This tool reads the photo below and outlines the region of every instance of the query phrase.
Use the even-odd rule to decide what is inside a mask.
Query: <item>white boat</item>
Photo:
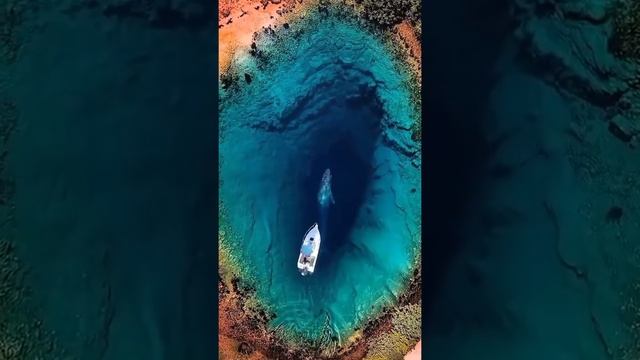
[[[310,274],[313,274],[317,260],[320,246],[321,240],[318,224],[314,223],[305,234],[297,263],[297,267],[303,276]]]

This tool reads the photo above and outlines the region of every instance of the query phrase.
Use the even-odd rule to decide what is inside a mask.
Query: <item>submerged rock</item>
[[[623,210],[621,207],[617,206],[612,206],[607,213],[606,218],[607,221],[612,222],[619,222],[623,215]]]
[[[631,120],[627,117],[621,115],[617,115],[611,119],[609,123],[609,131],[615,136],[621,140],[625,142],[630,142],[636,138],[640,133],[640,122]]]
[[[242,354],[247,355],[251,354],[253,352],[253,348],[247,343],[245,342],[241,342],[238,347],[238,352]]]

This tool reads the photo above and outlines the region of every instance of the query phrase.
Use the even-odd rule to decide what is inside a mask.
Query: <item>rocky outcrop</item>
[[[619,3],[615,12],[613,23],[613,31],[611,41],[611,49],[617,56],[634,61],[640,61],[640,2],[631,0],[626,0]]]
[[[627,25],[636,12],[633,8],[620,7],[606,1],[570,2],[549,1],[542,3],[531,1],[518,1],[513,9],[519,24],[516,34],[519,43],[521,63],[530,71],[567,95],[576,97],[594,106],[605,109],[607,115],[603,122],[613,136],[625,142],[634,143],[640,126],[640,90],[639,84],[640,65],[621,57],[621,52],[614,49],[621,47],[620,32],[627,34],[635,30],[626,28],[622,29],[620,17],[624,17]],[[640,38],[640,34],[627,35],[624,46],[633,47],[630,43]]]
[[[0,226],[0,324],[0,359],[39,359],[60,358],[61,350],[52,334],[45,326],[38,316],[36,309],[29,296],[29,290],[24,283],[24,277],[27,271],[17,256],[14,243],[15,230],[14,225],[13,181],[6,171],[6,162],[8,155],[8,144],[16,126],[18,115],[16,107],[10,100],[0,99],[0,217],[1,221]]]

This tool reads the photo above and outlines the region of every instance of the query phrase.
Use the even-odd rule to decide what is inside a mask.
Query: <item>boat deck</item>
[[[312,274],[314,272],[320,247],[321,237],[317,223],[315,223],[305,234],[296,266],[302,275]]]

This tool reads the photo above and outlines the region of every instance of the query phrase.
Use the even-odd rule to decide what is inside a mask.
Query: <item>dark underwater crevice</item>
[[[604,87],[599,83],[588,77],[578,73],[572,66],[559,56],[541,48],[534,40],[532,34],[523,35],[522,44],[519,55],[520,64],[531,73],[543,79],[560,91],[564,91],[577,97],[595,106],[603,108],[615,107],[628,90],[628,88],[615,85],[610,85],[614,78],[610,69],[601,69],[594,66],[594,70],[598,72],[598,80],[609,84],[609,87]]]

